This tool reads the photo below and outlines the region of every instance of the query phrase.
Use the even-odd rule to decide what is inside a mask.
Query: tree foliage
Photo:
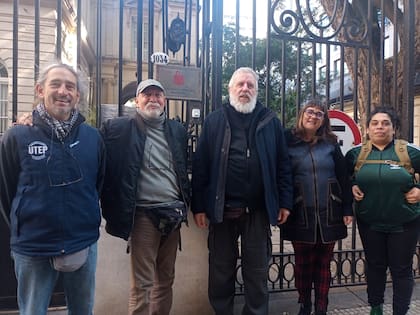
[[[293,122],[297,107],[309,96],[325,96],[332,103],[331,93],[326,93],[326,85],[332,92],[332,85],[338,92],[337,83],[342,90],[343,84],[334,74],[330,63],[330,75],[322,77],[317,59],[320,47],[339,47],[344,53],[340,63],[345,65],[353,82],[352,90],[357,106],[358,117],[363,127],[367,113],[374,107],[383,104],[389,104],[395,107],[400,114],[402,121],[408,121],[409,115],[407,88],[404,83],[413,78],[407,78],[407,70],[415,64],[416,71],[420,72],[420,1],[408,0],[326,0],[296,1],[300,8],[299,13],[287,9],[281,0],[272,1],[273,23],[278,22],[282,14],[288,11],[289,16],[298,26],[291,35],[274,30],[270,36],[270,46],[267,53],[267,39],[255,39],[255,70],[260,74],[260,83],[259,98],[266,101],[267,105],[277,111],[289,126]],[[251,38],[236,34],[234,26],[224,26],[223,75],[224,95],[227,95],[227,83],[234,69],[240,66],[251,66],[252,62],[253,43]],[[309,34],[311,30],[318,23],[324,33],[329,27],[336,36],[326,40],[324,34],[320,34],[321,41]],[[399,47],[389,56],[384,53],[385,47],[384,40],[390,33],[395,35],[394,47]],[[414,27],[414,57],[413,64],[408,64],[408,53],[413,51],[408,49],[408,31]],[[415,25],[408,25],[406,14],[413,13],[408,9],[408,5],[415,5]],[[404,124],[400,136],[407,137],[408,124]],[[339,95],[339,101],[344,103],[346,95]],[[358,48],[352,44],[353,40],[358,41]],[[361,33],[351,34],[354,38],[348,36],[356,30]],[[392,36],[387,41],[393,41]]]
[[[284,113],[285,120],[284,122],[287,127],[293,126],[296,118],[296,85],[300,83],[303,95],[309,95],[312,87],[311,75],[312,77],[311,63],[312,57],[309,51],[306,51],[298,58],[299,51],[297,46],[291,42],[284,42],[277,40],[272,40],[270,44],[270,49],[271,59],[268,67],[266,58],[267,44],[267,38],[257,38],[255,44],[255,70],[259,75],[259,99],[265,101],[267,106],[275,111],[282,117]],[[237,41],[234,25],[228,25],[224,27],[222,67],[223,95],[228,95],[227,87],[230,78],[235,69],[242,66],[252,67],[253,46],[252,38],[240,35]],[[281,89],[282,89],[283,79],[286,83],[286,88],[284,98],[284,108],[280,105],[283,104]],[[299,69],[296,61],[300,60],[300,64]],[[236,43],[239,43],[239,47],[236,47]],[[298,69],[301,70],[298,76]]]

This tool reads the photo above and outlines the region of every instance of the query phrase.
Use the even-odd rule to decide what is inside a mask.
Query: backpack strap
[[[407,147],[408,142],[404,140],[400,139],[395,139],[394,142],[394,148],[395,152],[398,157],[400,162],[399,165],[403,166],[410,174],[414,174],[415,172],[412,166],[410,156],[409,158]]]
[[[355,173],[359,171],[361,167],[365,164],[367,160],[366,159],[371,151],[372,149],[372,145],[370,140],[364,139],[364,140],[362,144],[361,149],[360,151],[354,167],[354,171]]]
[[[372,149],[372,145],[370,140],[365,139],[362,144],[361,150],[360,151],[354,168],[354,172],[358,172],[364,164],[389,164],[398,165],[405,168],[410,174],[414,175],[415,171],[412,167],[410,158],[408,154],[407,146],[408,142],[404,140],[400,139],[394,139],[394,149],[399,161],[385,160],[367,160],[367,158]]]
[[[397,165],[402,167],[403,166],[403,162],[391,160],[365,160],[364,159],[363,164],[382,164],[393,165]]]

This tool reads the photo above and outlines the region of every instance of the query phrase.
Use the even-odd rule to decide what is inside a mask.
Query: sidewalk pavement
[[[366,286],[350,286],[352,287],[331,288],[329,294],[329,305],[327,315],[369,315],[370,309],[367,302]],[[299,310],[299,305],[297,302],[298,296],[296,291],[289,292],[275,293],[270,295],[270,302],[269,315],[297,315]],[[410,308],[407,315],[420,315],[420,280],[417,279],[413,292]],[[384,315],[392,315],[392,285],[388,283],[385,294]],[[235,315],[241,314],[243,303],[243,297],[239,296],[235,302]],[[180,314],[173,314],[176,315],[182,315]]]
[[[329,309],[326,315],[369,315],[370,309],[367,303],[366,286],[353,286],[354,287],[331,288],[329,296]],[[297,315],[299,308],[297,301],[297,291],[274,293],[270,295],[270,304],[269,315]],[[411,303],[409,311],[407,315],[420,315],[420,280],[417,279],[414,289]],[[392,287],[388,284],[386,291],[384,309],[384,315],[392,315]],[[243,296],[238,296],[235,300],[235,315],[241,314],[243,303]],[[60,308],[48,312],[49,315],[66,315],[68,312]],[[16,315],[18,312],[0,312],[3,315]],[[125,315],[123,314],[95,314],[96,315]],[[184,314],[170,314],[173,315],[186,315]]]

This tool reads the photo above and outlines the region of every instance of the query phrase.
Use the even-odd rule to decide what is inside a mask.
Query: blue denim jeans
[[[64,291],[69,315],[91,315],[93,311],[95,283],[95,276],[97,257],[97,243],[90,245],[87,261],[82,267],[73,272],[59,272],[54,269],[52,265],[51,257],[38,256],[34,257],[19,254],[12,251],[11,255],[14,261],[15,269],[15,273],[18,285],[17,294],[20,315],[42,315],[47,314],[48,305],[56,283],[60,274],[62,275]]]

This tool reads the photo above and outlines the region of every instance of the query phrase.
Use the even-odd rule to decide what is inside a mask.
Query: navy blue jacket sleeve
[[[0,190],[1,212],[7,222],[9,222],[10,210],[13,199],[16,193],[20,169],[20,164],[18,155],[18,151],[16,139],[13,135],[14,133],[12,128],[7,131],[3,136],[0,143]],[[20,126],[17,126],[13,128],[20,128]]]
[[[345,216],[353,216],[352,205],[352,199],[351,186],[349,174],[347,170],[347,165],[346,160],[343,155],[339,144],[336,144],[334,153],[333,157],[335,166],[335,173],[338,181],[342,190],[343,208],[343,212]]]
[[[198,139],[197,147],[195,152],[193,156],[192,167],[192,195],[191,212],[196,213],[205,212],[206,206],[205,188],[209,186],[208,182],[210,178],[209,170],[208,165],[210,164],[209,160],[210,156],[210,152],[208,150],[208,137],[209,131],[208,122],[207,119],[204,123],[200,136]]]
[[[100,135],[99,140],[97,141],[101,142],[99,144],[99,167],[96,186],[99,194],[100,195],[102,194],[101,193],[104,181],[105,174],[106,158],[106,151],[104,142],[102,136],[102,134],[98,131]]]
[[[279,199],[279,208],[285,208],[292,211],[293,205],[293,190],[292,171],[291,164],[289,159],[288,150],[284,134],[284,130],[282,126],[280,121],[278,119],[278,129],[276,133],[277,137],[278,145],[278,159],[277,168]]]

